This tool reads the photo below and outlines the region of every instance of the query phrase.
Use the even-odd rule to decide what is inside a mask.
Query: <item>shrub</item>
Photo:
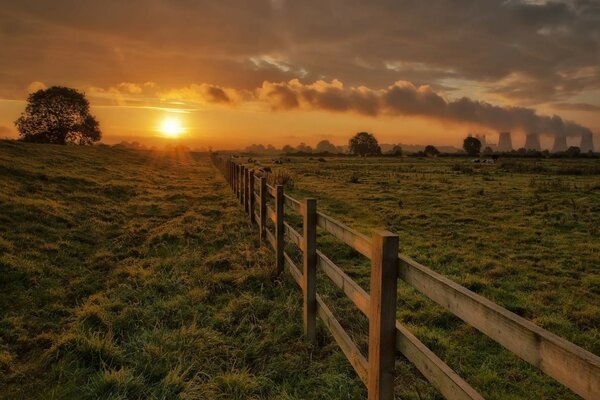
[[[269,176],[268,178],[270,185],[283,185],[287,188],[292,189],[295,183],[295,177],[293,173],[287,169],[282,168],[274,170]]]

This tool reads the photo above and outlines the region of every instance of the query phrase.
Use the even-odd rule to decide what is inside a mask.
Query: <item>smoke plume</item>
[[[533,132],[554,136],[579,136],[592,134],[590,129],[574,122],[565,120],[558,116],[539,116],[534,109],[522,107],[502,107],[464,97],[450,102],[427,86],[418,86],[406,81],[398,81],[385,89],[376,90],[365,87],[354,87],[346,88],[338,79],[331,82],[317,81],[311,84],[304,84],[296,79],[287,82],[274,83],[266,81],[256,92],[257,98],[268,103],[273,109],[284,110],[299,108],[343,112],[353,112],[369,116],[386,115],[422,116],[450,122],[474,124],[498,131],[514,131]]]

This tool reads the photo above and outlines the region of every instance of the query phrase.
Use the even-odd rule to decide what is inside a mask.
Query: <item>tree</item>
[[[576,157],[580,155],[581,153],[580,147],[575,146],[571,146],[564,152],[570,157]]]
[[[71,88],[55,86],[47,89],[42,89],[29,95],[25,112],[14,122],[23,141],[40,143],[61,144],[74,143],[82,145],[91,144],[102,139],[98,121],[90,113],[88,101],[83,93]]]
[[[491,147],[487,146],[486,146],[482,153],[482,155],[486,156],[490,156],[494,153]]]
[[[466,138],[465,137],[463,144],[463,148],[468,155],[473,156],[477,156],[480,154],[481,146],[481,141],[474,137],[470,136]]]
[[[294,152],[295,148],[290,145],[284,145],[281,151],[284,153],[290,153]]]
[[[299,152],[304,153],[312,153],[313,150],[312,147],[303,142],[302,142],[297,146],[296,150]]]
[[[329,140],[321,140],[316,146],[316,152],[320,153],[324,153],[326,152],[331,153],[335,153],[338,151],[337,150],[336,146],[332,144]]]
[[[349,149],[351,154],[359,155],[362,156],[376,154],[381,154],[381,149],[376,138],[371,134],[367,132],[360,132],[350,139],[349,144]]]
[[[389,153],[391,155],[399,157],[402,156],[403,152],[403,150],[401,146],[399,145],[394,145],[392,149]]]
[[[424,154],[429,157],[432,156],[436,156],[440,154],[440,152],[437,148],[432,145],[427,145],[424,150]]]

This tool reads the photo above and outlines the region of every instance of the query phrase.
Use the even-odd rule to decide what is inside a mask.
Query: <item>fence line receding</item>
[[[405,327],[396,320],[397,277],[450,312],[587,400],[600,400],[600,358],[589,352],[543,329],[422,265],[399,252],[398,236],[388,231],[376,231],[370,238],[350,228],[331,217],[317,211],[316,199],[306,199],[302,202],[284,193],[283,185],[268,185],[265,175],[231,159],[212,154],[212,162],[223,175],[251,221],[257,224],[259,237],[274,248],[277,271],[288,271],[303,292],[303,327],[309,340],[315,341],[317,316],[319,316],[367,388],[369,400],[393,400],[395,350],[401,352],[446,399],[484,399],[481,395],[430,350]],[[363,355],[316,291],[316,269],[321,270],[355,305],[369,319],[368,358]],[[317,248],[316,237],[317,226],[371,260],[371,275],[370,294],[364,290]],[[302,235],[283,219],[285,206],[302,216],[303,230]],[[302,266],[297,266],[284,248],[285,240],[295,243],[302,253]],[[273,221],[274,233],[268,227],[267,220]],[[274,209],[268,205],[267,197],[272,198]]]

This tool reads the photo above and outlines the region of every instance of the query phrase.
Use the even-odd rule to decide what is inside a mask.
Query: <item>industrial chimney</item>
[[[526,135],[526,139],[524,148],[527,150],[534,150],[539,151],[541,150],[540,137],[538,133],[530,133]]]
[[[583,133],[581,137],[581,142],[580,149],[582,153],[586,153],[590,151],[594,152],[593,138],[593,134],[591,133]]]
[[[512,144],[511,133],[509,132],[500,132],[499,134],[498,151],[501,152],[509,152],[513,150]]]
[[[563,152],[567,150],[567,141],[566,136],[555,136],[554,143],[552,148],[552,152]]]

